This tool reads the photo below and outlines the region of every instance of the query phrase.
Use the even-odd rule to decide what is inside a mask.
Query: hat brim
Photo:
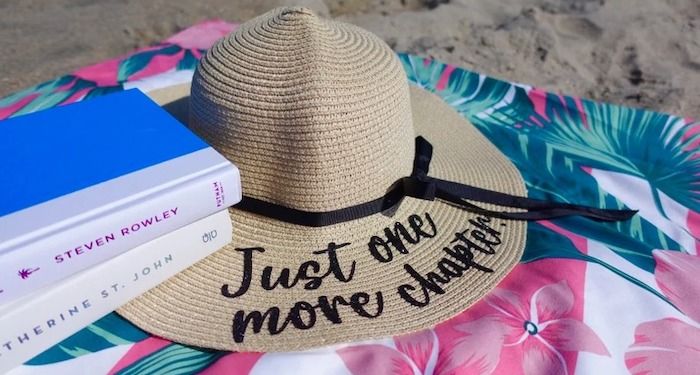
[[[520,259],[525,245],[526,222],[484,218],[444,202],[406,198],[394,209],[358,220],[317,228],[289,224],[232,208],[230,214],[233,225],[233,242],[119,309],[118,313],[146,331],[179,343],[214,349],[242,351],[291,351],[413,332],[433,326],[462,312],[495,287]],[[523,179],[513,164],[470,123],[434,94],[411,85],[410,90],[414,130],[432,143],[434,149],[430,176],[521,196],[527,195]],[[148,93],[151,97],[183,122],[187,124],[189,85],[180,85]],[[232,297],[241,289],[247,255],[252,259],[250,286],[243,295]],[[288,272],[289,289],[280,284],[270,291],[263,288],[261,278],[274,285],[282,273]],[[500,211],[505,208],[481,204],[486,208]],[[330,244],[336,244],[337,251],[326,251]],[[264,251],[242,250],[261,247]],[[300,279],[293,282],[301,269]],[[373,181],[357,181],[368,185]]]

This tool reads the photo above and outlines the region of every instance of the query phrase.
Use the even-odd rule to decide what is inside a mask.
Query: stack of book
[[[129,90],[0,122],[0,348],[0,373],[21,364],[119,307],[140,294],[231,242],[231,224],[227,208],[241,200],[240,178],[237,168],[138,90]]]

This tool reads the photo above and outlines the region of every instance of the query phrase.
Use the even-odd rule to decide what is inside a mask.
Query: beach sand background
[[[663,111],[700,119],[700,0],[330,0],[200,0],[155,0],[139,1],[117,0],[0,0],[0,97],[15,91],[69,72],[79,67],[125,54],[136,48],[155,43],[199,21],[213,18],[242,22],[273,7],[283,5],[305,5],[323,15],[356,24],[378,34],[394,49],[432,57],[472,70],[504,79],[536,86],[552,91],[608,102]]]

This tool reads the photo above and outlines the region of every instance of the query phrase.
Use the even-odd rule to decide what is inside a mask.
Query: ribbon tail
[[[547,201],[542,201],[529,198],[513,196],[499,192],[487,191],[488,195],[475,194],[475,188],[477,192],[482,189],[464,185],[467,194],[459,195],[453,193],[455,186],[451,186],[450,192],[438,184],[435,196],[440,199],[447,201],[469,211],[503,219],[516,220],[543,220],[571,216],[582,216],[597,221],[610,222],[627,220],[636,214],[637,210],[614,210],[600,209],[592,207]],[[469,202],[467,200],[475,201],[528,210],[518,212],[496,211],[485,209]],[[492,193],[499,197],[507,199],[493,199]],[[449,184],[460,185],[454,183]]]

